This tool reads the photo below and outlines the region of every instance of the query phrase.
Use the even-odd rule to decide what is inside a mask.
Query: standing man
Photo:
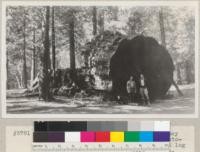
[[[134,80],[133,81],[133,76],[130,76],[130,78],[127,82],[126,88],[127,86],[127,92],[129,96],[129,100],[132,104],[134,101],[134,95],[136,92],[136,84]]]
[[[148,92],[146,85],[145,78],[144,80],[144,76],[142,73],[140,76],[140,92],[143,102],[144,100],[144,105],[146,105],[150,106],[150,104]]]

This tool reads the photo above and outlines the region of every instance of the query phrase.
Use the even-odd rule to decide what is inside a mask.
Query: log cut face
[[[112,90],[115,95],[122,95],[120,96],[126,95],[126,82],[129,80],[130,76],[133,76],[135,80],[138,87],[137,90],[139,93],[139,80],[140,74],[143,74],[146,80],[146,84],[148,89],[150,98],[154,99],[162,97],[166,94],[171,85],[173,81],[173,75],[174,67],[172,59],[170,55],[166,49],[157,42],[154,38],[141,36],[138,36],[130,40],[126,39],[122,40],[113,56],[111,57],[110,66],[110,76],[112,80],[113,85]]]

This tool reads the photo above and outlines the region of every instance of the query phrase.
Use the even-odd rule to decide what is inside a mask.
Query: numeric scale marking
[[[119,122],[115,121],[103,121],[97,122],[93,121],[71,122],[66,122],[59,121],[55,122],[34,122],[34,130],[32,148],[32,152],[95,152],[170,152],[170,121],[144,121],[140,122],[128,121],[123,121]]]
[[[169,152],[169,143],[167,142],[165,143],[100,143],[102,144],[96,143],[38,143],[33,143],[32,148],[32,152],[80,152],[84,151],[91,152]]]

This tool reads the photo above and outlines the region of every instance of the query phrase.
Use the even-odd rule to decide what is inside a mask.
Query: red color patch
[[[110,132],[96,132],[96,142],[110,142]]]

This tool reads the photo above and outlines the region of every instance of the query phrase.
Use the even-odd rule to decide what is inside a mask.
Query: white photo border
[[[2,21],[1,28],[1,44],[2,42],[1,51],[1,66],[0,64],[1,70],[1,94],[2,117],[5,118],[84,118],[88,119],[93,118],[119,118],[117,119],[124,118],[128,119],[131,118],[199,118],[199,101],[198,103],[199,95],[199,51],[199,22],[200,18],[199,1],[161,1],[160,0],[154,1],[121,1],[123,0],[117,1],[109,1],[97,0],[99,1],[91,0],[87,1],[83,0],[65,1],[37,1],[31,0],[33,1],[2,1],[2,5],[1,20]],[[122,6],[126,7],[135,6],[178,6],[176,7],[183,6],[193,6],[195,10],[195,106],[193,114],[7,114],[6,99],[6,81],[7,77],[6,72],[6,7],[9,6]]]

